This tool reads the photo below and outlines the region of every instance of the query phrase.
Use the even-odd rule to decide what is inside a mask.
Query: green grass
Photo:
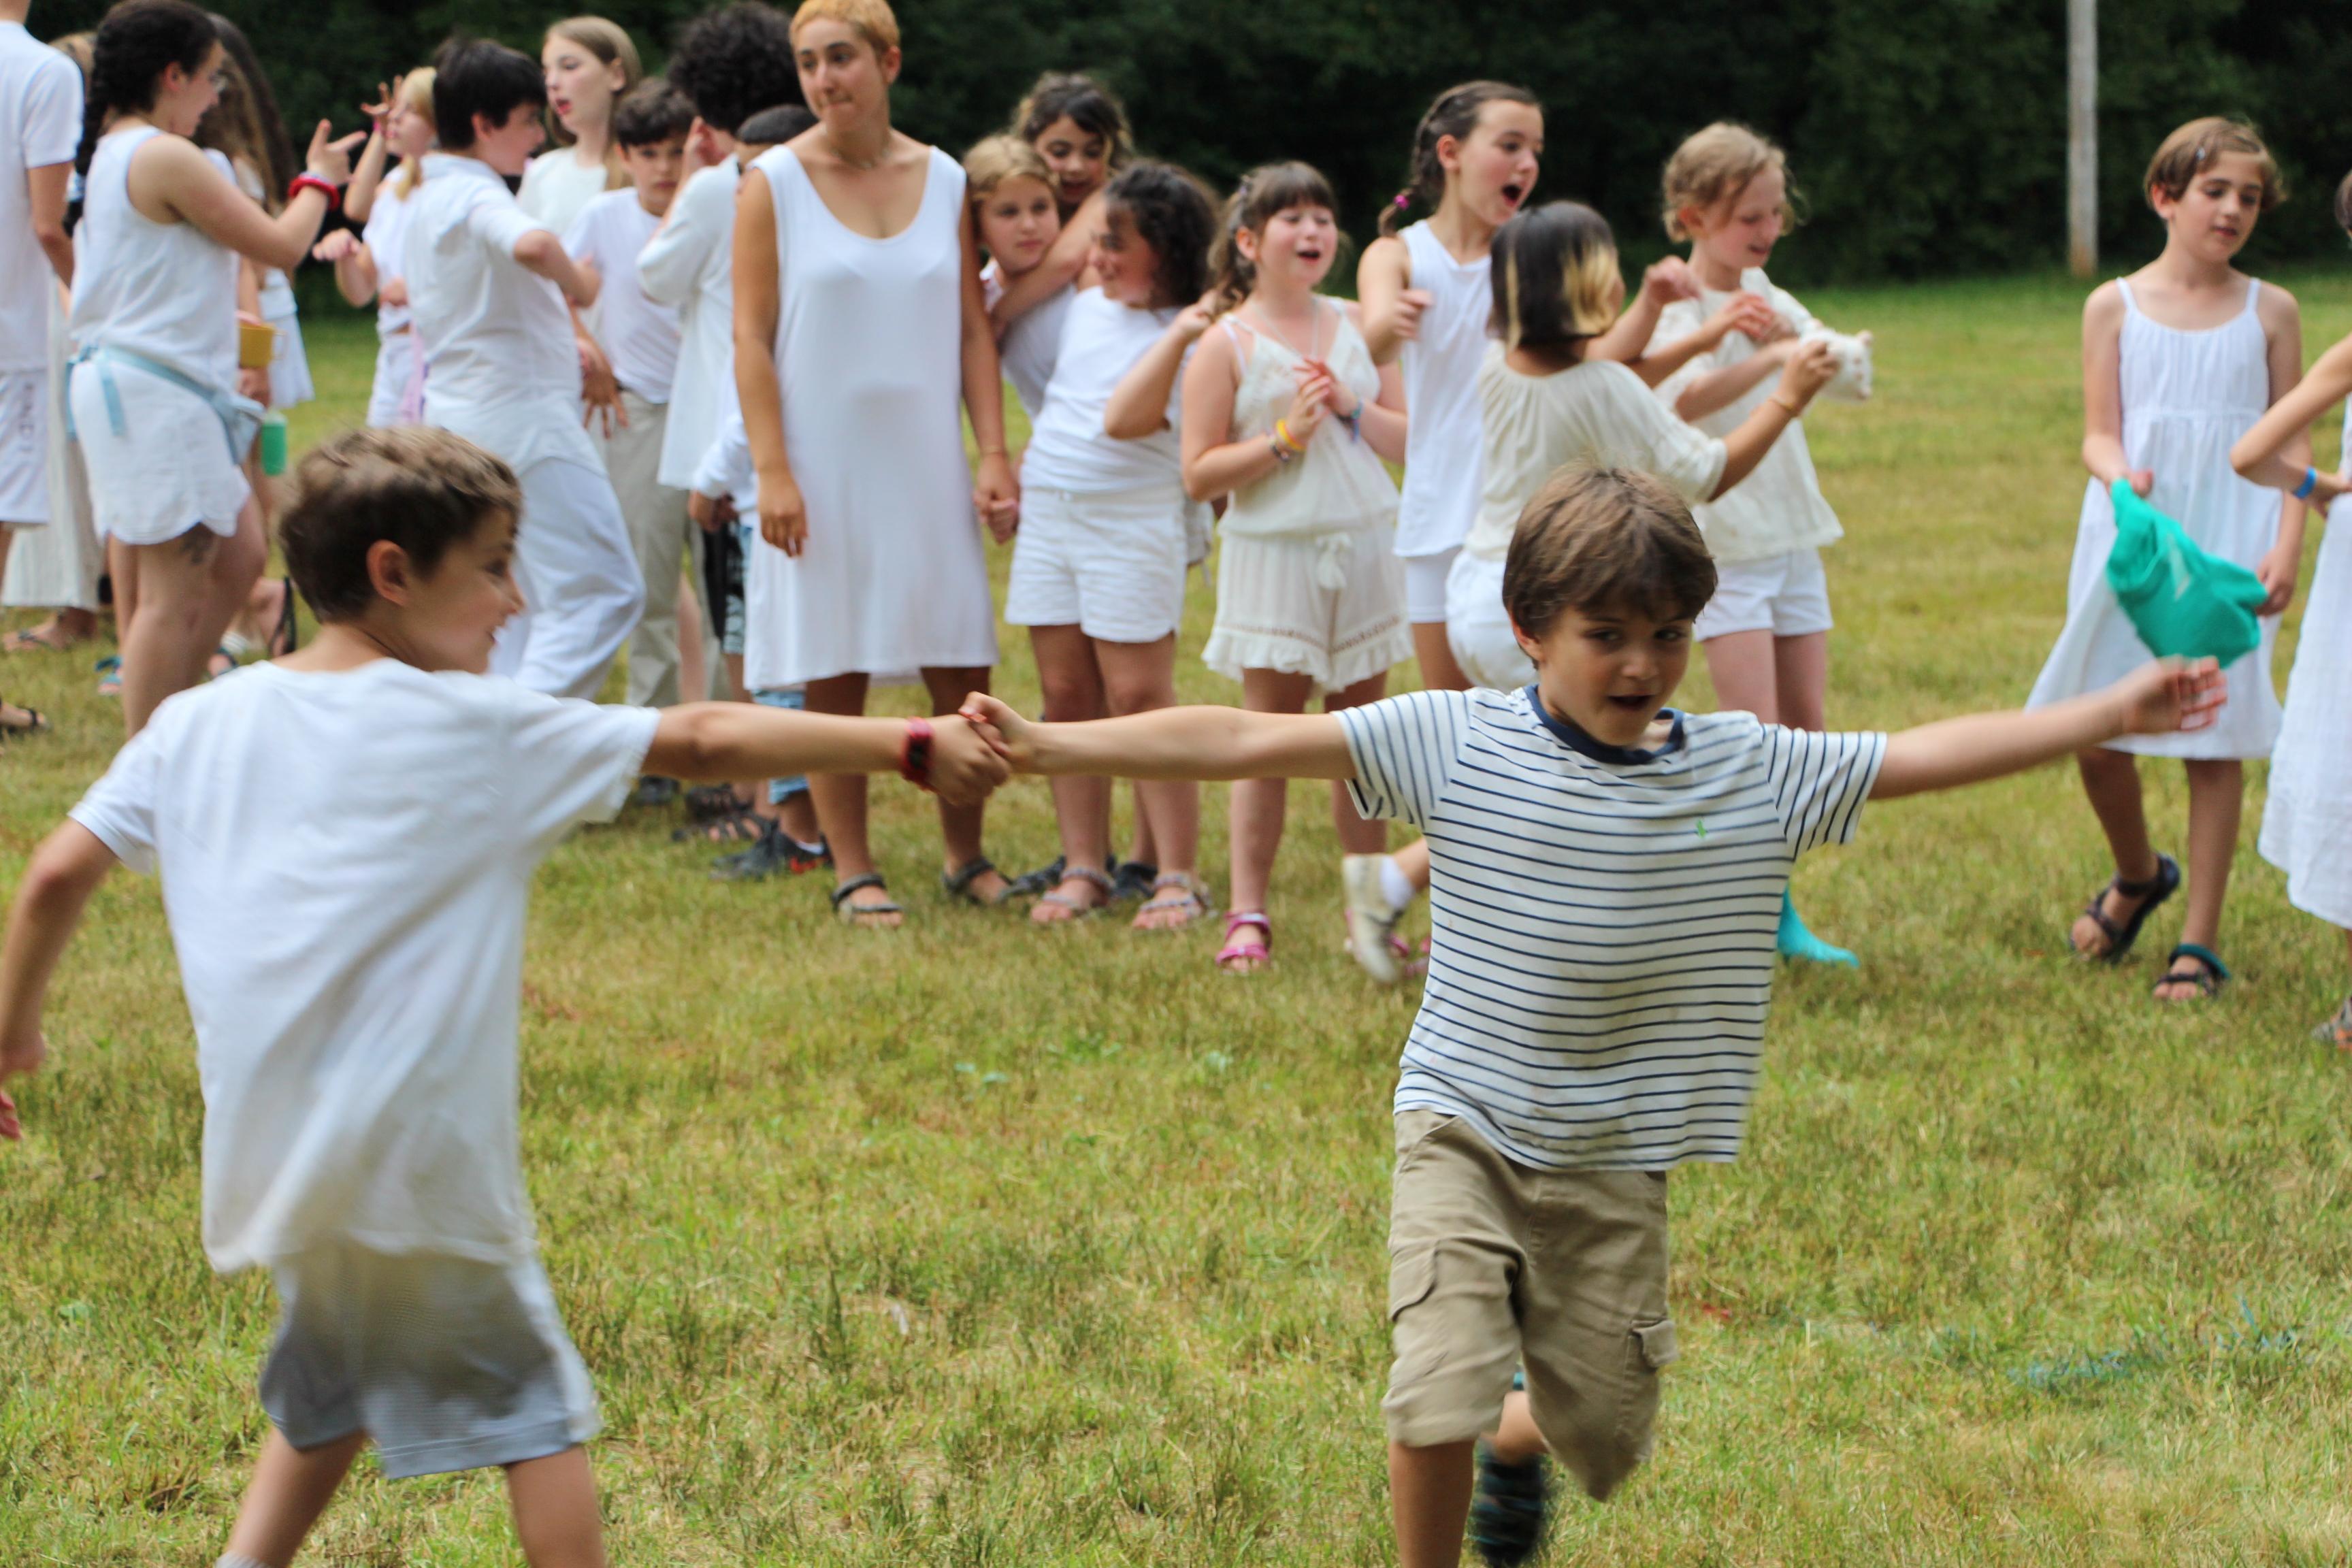
[[[1144,940],[1107,921],[1052,933],[943,902],[926,803],[878,782],[877,837],[911,923],[891,938],[837,930],[815,885],[724,889],[649,816],[575,838],[541,875],[527,971],[524,1141],[551,1272],[609,1423],[594,1451],[619,1563],[1377,1563],[1390,1556],[1380,1424],[1389,1093],[1413,998],[1369,991],[1339,952],[1333,842],[1318,789],[1299,786],[1275,900],[1278,968],[1245,983],[1211,972],[1212,933]],[[1857,846],[1808,861],[1798,889],[1816,929],[1864,952],[1862,973],[1784,976],[1746,1158],[1675,1178],[1674,1308],[1685,1331],[1652,1466],[1608,1508],[1565,1507],[1549,1560],[1589,1564],[2333,1563],[2352,1556],[2352,1336],[2345,1064],[2304,1037],[2343,990],[2339,939],[2284,905],[2279,876],[2254,857],[2259,767],[2224,944],[2242,978],[2218,1006],[2158,1011],[2146,991],[2179,915],[2168,909],[2120,973],[2067,961],[2063,924],[2104,874],[2097,832],[2068,771],[2053,767],[1996,786],[1873,809]],[[209,1562],[265,1428],[251,1387],[272,1314],[261,1279],[215,1279],[196,1246],[198,1105],[188,1027],[153,885],[124,876],[101,891],[54,994],[52,1070],[21,1088],[29,1136],[0,1160],[0,1562],[88,1565]],[[1809,420],[1825,485],[1850,534],[1830,557],[1838,612],[1832,721],[1885,727],[2021,700],[2058,628],[2080,492],[2075,286],[2053,279],[1822,293],[1825,318],[1879,333],[1879,400]],[[456,1566],[515,1561],[495,1476],[387,1485],[364,1467],[317,1537],[315,1562]],[[50,709],[58,734],[0,752],[0,877],[11,877],[117,742],[82,657],[8,660],[7,694]],[[320,321],[311,336],[326,405],[297,418],[298,442],[358,410],[368,377],[364,325]],[[1046,792],[1027,783],[998,797],[990,847],[1016,868],[1052,853]],[[2352,327],[2352,281],[2297,276],[2313,351]],[[1191,699],[1234,700],[1196,660],[1211,610],[1196,581],[1179,680]],[[2149,768],[2153,814],[2177,846],[2186,803],[2179,769]],[[1004,688],[1034,703],[1028,656],[1008,635]]]

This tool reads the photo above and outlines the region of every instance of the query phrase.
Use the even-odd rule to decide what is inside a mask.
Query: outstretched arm
[[[2103,690],[2028,711],[1979,714],[1934,722],[1891,735],[1871,799],[1886,799],[1968,784],[2012,773],[2124,736],[2208,728],[2226,695],[2225,680],[2216,662],[2210,658],[2191,662],[2171,659],[2153,662]]]
[[[735,702],[698,702],[664,710],[645,764],[646,770],[679,779],[717,781],[814,773],[883,773],[898,771],[905,759],[911,725],[906,720],[814,714]],[[950,805],[976,805],[1009,776],[1006,760],[962,718],[933,719],[927,783]]]
[[[1211,706],[1167,708],[1126,717],[1085,722],[1043,723],[1026,720],[997,698],[975,692],[961,710],[998,749],[1015,772],[1048,774],[1106,774],[1137,779],[1225,780],[1246,778],[1315,778],[1350,781],[1356,773],[1339,719],[1328,714],[1278,714]]]
[[[0,952],[0,1084],[11,1075],[37,1070],[47,1054],[40,1020],[47,989],[90,895],[118,861],[96,834],[70,820],[53,832],[36,851],[18,889]],[[16,1139],[21,1131],[13,1100],[0,1090],[0,1138]]]

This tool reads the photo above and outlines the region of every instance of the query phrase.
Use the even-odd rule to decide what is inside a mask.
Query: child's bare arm
[[[904,720],[806,713],[735,702],[700,702],[665,709],[645,763],[646,771],[679,779],[718,781],[817,773],[887,773],[898,771],[906,755],[911,726]],[[951,805],[976,805],[1009,776],[1007,762],[962,719],[951,716],[933,720],[927,783]]]
[[[2172,659],[2152,662],[2105,689],[2032,710],[1980,714],[1934,722],[1891,735],[1871,798],[1885,799],[1973,784],[2015,773],[2127,734],[2162,733],[2209,727],[2226,695],[2225,680],[2214,659],[2191,662]]]
[[[1099,190],[1083,203],[1034,268],[1006,281],[1005,290],[989,314],[993,331],[1000,339],[1013,324],[1066,286],[1076,283],[1087,269],[1095,236],[1101,227],[1106,201]]]
[[[0,1083],[11,1075],[34,1071],[47,1053],[41,1024],[44,999],[51,978],[92,892],[118,862],[100,838],[77,822],[62,824],[38,847],[17,889],[4,941],[0,941]],[[16,1139],[20,1131],[13,1100],[0,1091],[0,1138]]]
[[[967,699],[961,712],[998,746],[1015,772],[1048,774],[1105,774],[1140,779],[1232,780],[1244,778],[1313,778],[1350,781],[1357,775],[1339,719],[1329,714],[1278,714],[1213,706],[1176,707],[1104,721],[1049,724],[1028,721],[995,697],[976,693]]]
[[[1376,364],[1394,363],[1404,342],[1417,339],[1421,319],[1431,300],[1428,291],[1412,288],[1410,253],[1402,240],[1390,235],[1375,240],[1365,251],[1359,264],[1358,298],[1362,312],[1360,329]]]
[[[566,251],[558,237],[547,229],[531,229],[514,243],[513,257],[517,264],[557,284],[573,308],[582,310],[593,304],[598,293],[598,280],[592,270],[583,269]]]
[[[2289,491],[2302,483],[2308,458],[2297,463],[2290,455],[2300,442],[2307,454],[2310,425],[2352,393],[2352,338],[2347,338],[2325,352],[2298,384],[2277,399],[2260,420],[2232,447],[2231,458],[2236,471],[2250,481]],[[2320,473],[2315,485],[2310,503],[2322,509],[2348,488],[2343,474]]]
[[[1168,426],[1167,409],[1188,351],[1208,329],[1213,319],[1211,305],[1204,300],[1183,308],[1161,335],[1121,378],[1107,405],[1104,418],[1105,433],[1112,438],[1129,440],[1147,437]]]
[[[2120,334],[2126,310],[2119,286],[2111,282],[2094,291],[2084,307],[2083,348],[2084,429],[2082,454],[2085,468],[2105,487],[2119,478],[2127,479],[2137,494],[2146,495],[2152,484],[2152,472],[2130,469],[2121,439]]]

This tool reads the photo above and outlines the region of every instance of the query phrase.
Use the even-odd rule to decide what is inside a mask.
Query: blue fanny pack
[[[129,435],[120,393],[112,373],[117,365],[131,368],[179,387],[204,400],[221,421],[231,463],[241,464],[251,448],[266,412],[261,405],[245,397],[197,381],[171,365],[127,348],[100,344],[79,352],[68,363],[68,372],[86,363],[96,367],[111,431],[119,438]],[[76,435],[68,399],[68,436]]]

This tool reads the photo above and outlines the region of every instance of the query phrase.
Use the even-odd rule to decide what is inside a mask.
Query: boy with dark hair
[[[1680,1163],[1735,1158],[1758,1072],[1781,897],[1800,852],[1852,838],[1864,802],[1964,784],[2029,768],[2120,734],[2202,728],[2222,699],[2213,664],[2151,664],[2110,689],[2038,710],[1950,720],[1892,735],[1813,733],[1764,725],[1744,711],[1687,716],[1667,706],[1688,662],[1694,620],[1714,588],[1714,568],[1686,504],[1652,477],[1619,470],[1565,469],[1528,503],[1511,542],[1503,589],[1517,640],[1538,673],[1524,691],[1424,690],[1323,716],[1186,707],[1088,723],[1034,724],[979,693],[965,704],[1020,772],[1209,780],[1253,777],[1344,779],[1365,816],[1402,818],[1423,829],[1433,852],[1433,958],[1398,1085],[1389,1303],[1397,1352],[1385,1401],[1393,1511],[1404,1568],[1455,1563],[1473,1492],[1475,1443],[1498,1426],[1517,1366],[1526,1368],[1523,1469],[1487,1466],[1487,1480],[1533,1483],[1488,1518],[1517,1540],[1480,1539],[1490,1559],[1520,1560],[1540,1538],[1543,1489],[1535,1463],[1547,1447],[1596,1499],[1607,1496],[1648,1454],[1662,1369],[1676,1353],[1666,1299],[1666,1173]]]
[[[565,248],[597,281],[597,302],[586,320],[609,357],[619,391],[619,418],[607,415],[590,426],[627,526],[639,572],[644,605],[628,642],[626,700],[635,706],[667,707],[681,700],[678,605],[681,565],[691,552],[697,586],[702,582],[700,533],[688,520],[686,489],[662,483],[658,471],[679,348],[677,311],[647,297],[638,279],[637,259],[677,193],[692,105],[661,78],[640,82],[614,107],[611,131],[631,187],[605,192],[585,205],[564,237]],[[713,637],[706,668],[719,668]],[[704,605],[703,625],[711,625],[710,605]],[[684,694],[698,700],[707,690]]]
[[[496,668],[532,689],[571,698],[592,696],[643,608],[643,591],[628,531],[595,443],[582,426],[582,366],[569,304],[586,309],[597,300],[596,279],[575,266],[558,237],[530,220],[508,187],[543,140],[544,80],[538,64],[493,42],[452,40],[436,57],[433,103],[442,147],[426,157],[405,242],[411,314],[426,364],[425,423],[456,432],[496,453],[519,474],[524,499],[517,564],[527,605],[501,640]]]
[[[222,1562],[226,1568],[284,1568],[366,1442],[393,1478],[504,1467],[524,1553],[534,1568],[603,1568],[600,1522],[583,1443],[598,1426],[594,1397],[539,1261],[518,1150],[517,1039],[524,924],[533,869],[571,827],[615,814],[643,766],[682,777],[895,767],[953,800],[976,801],[1003,777],[1003,763],[963,722],[846,719],[715,703],[652,710],[552,698],[485,674],[499,629],[521,605],[511,571],[525,492],[506,463],[447,432],[415,427],[343,432],[304,458],[282,529],[290,571],[323,624],[309,648],[168,700],[31,860],[0,946],[0,1081],[41,1065],[43,994],[89,895],[118,861],[163,875],[164,901],[194,1019],[205,1099],[203,1236],[215,1268],[270,1268],[285,1310],[259,1387],[273,1426]],[[0,1092],[0,1138],[20,1135],[16,1104]]]

